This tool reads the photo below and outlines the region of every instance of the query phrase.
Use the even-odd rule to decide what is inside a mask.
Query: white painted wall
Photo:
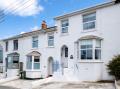
[[[61,66],[61,48],[64,44],[65,45],[67,46],[69,51],[68,62],[68,69],[65,69],[64,72],[64,79],[68,79],[72,80],[74,79],[78,79],[82,81],[90,81],[111,79],[112,77],[109,76],[107,72],[106,65],[111,59],[114,55],[116,55],[120,53],[120,43],[119,39],[120,27],[120,9],[119,11],[120,4],[116,5],[99,9],[96,11],[97,17],[97,21],[96,23],[97,27],[91,31],[84,32],[83,29],[82,16],[81,14],[73,16],[68,18],[69,20],[69,33],[67,34],[61,34],[61,21],[59,20],[56,21],[56,23],[58,31],[56,32],[54,32],[55,38],[54,37],[55,42],[55,46],[52,48],[48,47],[47,44],[47,33],[43,34],[39,34],[39,45],[38,49],[33,49],[32,46],[32,36],[21,38],[19,40],[19,50],[16,52],[20,53],[20,62],[24,62],[24,70],[26,70],[26,55],[31,52],[33,51],[37,51],[41,53],[41,68],[39,71],[41,72],[35,71],[35,70],[31,72],[27,72],[27,76],[33,78],[35,78],[36,75],[38,79],[39,76],[47,77],[47,72],[48,72],[47,68],[48,60],[49,57],[53,57],[54,61],[58,61],[59,63],[58,70],[54,72],[54,77],[58,79],[61,79],[62,75]],[[103,38],[102,43],[102,59],[99,61],[95,61],[89,62],[91,61],[80,62],[79,60],[81,59],[77,59],[76,54],[76,46],[75,42],[80,38],[83,36],[87,36],[85,35],[93,35],[98,36]],[[9,51],[7,52],[5,52],[5,43],[4,46],[4,60],[7,56],[7,54],[14,52],[13,49],[13,42],[11,39],[9,42]],[[70,55],[73,55],[74,59],[70,59]],[[77,65],[77,69],[76,67]]]
[[[69,58],[70,58],[70,55],[74,55],[74,59],[70,60],[72,59],[69,59],[69,70],[70,69],[69,73],[67,72],[68,75],[72,70],[73,72],[73,77],[76,76],[81,80],[86,80],[84,81],[91,80],[107,80],[113,78],[109,76],[108,73],[106,66],[107,63],[111,60],[113,56],[119,54],[120,52],[120,43],[119,39],[120,27],[120,9],[119,11],[120,4],[119,4],[117,5],[116,5],[104,8],[98,9],[96,12],[97,20],[96,24],[96,28],[91,31],[88,31],[84,32],[83,29],[82,16],[81,14],[66,18],[64,19],[69,19],[69,33],[63,36],[61,33],[61,20],[63,19],[55,21],[57,26],[58,26],[58,31],[59,31],[57,35],[56,34],[57,44],[56,43],[58,50],[57,52],[60,57],[60,49],[63,45],[67,45],[69,49]],[[102,42],[102,57],[101,61],[96,63],[97,62],[83,62],[85,63],[79,62],[79,63],[75,60],[77,60],[75,56],[76,56],[75,52],[76,52],[74,45],[75,45],[74,43],[81,37],[87,35],[93,35],[104,38],[103,39]],[[77,64],[79,69],[77,70],[75,66]],[[70,78],[71,78],[71,76],[67,76]],[[59,56],[58,61],[60,58]],[[79,71],[79,72],[76,71],[80,70]]]

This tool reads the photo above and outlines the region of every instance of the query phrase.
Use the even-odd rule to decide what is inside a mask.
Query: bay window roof
[[[41,54],[40,53],[36,51],[33,51],[29,53],[28,52],[27,56],[41,56]]]
[[[90,35],[85,35],[87,36],[83,36],[78,40],[82,40],[91,39],[97,39],[101,40],[104,39],[98,36]]]

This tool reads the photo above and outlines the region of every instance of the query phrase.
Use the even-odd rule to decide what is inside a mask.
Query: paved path
[[[17,80],[11,81],[6,83],[0,84],[0,89],[31,89],[32,84],[31,86],[31,84],[33,80],[23,80],[19,79]]]
[[[67,83],[53,82],[49,82],[51,83],[47,83],[43,84],[36,88],[34,89],[115,89],[114,86],[114,84],[110,83]]]
[[[69,82],[53,82],[55,81],[52,82],[44,83],[39,86],[33,89],[115,89],[114,84],[112,83],[87,83],[73,82],[69,83],[71,82],[67,83]],[[36,80],[22,80],[18,79],[18,80],[11,81],[3,84],[0,84],[0,89],[32,89],[32,82]]]
[[[0,89],[19,89],[17,88],[10,87],[4,86],[0,86]]]

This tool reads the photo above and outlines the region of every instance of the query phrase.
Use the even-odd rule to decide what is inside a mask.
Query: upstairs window
[[[14,50],[18,50],[18,40],[14,40],[13,42],[14,48],[13,46]]]
[[[61,23],[62,30],[61,33],[68,33],[68,31],[69,21],[67,20],[62,20]]]
[[[96,13],[93,13],[89,14],[83,15],[83,30],[95,29],[93,28],[95,28],[96,20]]]
[[[5,48],[7,52],[8,50],[8,40],[6,43],[6,48]]]
[[[49,47],[53,47],[54,45],[54,35],[53,34],[49,34],[48,37],[48,45]]]
[[[38,36],[34,36],[33,38],[32,36],[32,48],[38,48]]]

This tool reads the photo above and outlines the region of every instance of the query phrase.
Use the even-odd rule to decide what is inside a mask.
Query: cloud
[[[4,10],[5,14],[11,14],[21,16],[32,16],[37,14],[44,10],[44,9],[40,4],[39,6],[38,0],[0,0],[0,9]]]
[[[37,26],[35,26],[30,29],[33,31],[38,30],[40,28]]]

